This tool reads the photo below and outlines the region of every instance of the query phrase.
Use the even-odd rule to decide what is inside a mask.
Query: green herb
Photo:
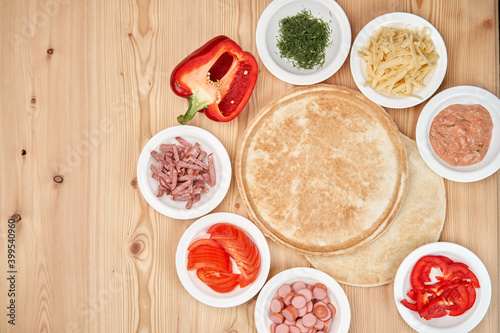
[[[281,19],[279,23],[279,34],[277,44],[281,58],[284,58],[291,62],[294,67],[304,69],[321,68],[325,61],[325,52],[327,47],[331,44],[330,39],[331,30],[328,24],[321,19],[312,16],[311,12],[304,9],[295,15]]]

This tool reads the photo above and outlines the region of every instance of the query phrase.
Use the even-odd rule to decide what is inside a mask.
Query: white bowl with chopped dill
[[[351,30],[349,21],[343,9],[334,0],[274,0],[266,7],[259,20],[256,32],[256,43],[259,56],[266,68],[276,77],[288,83],[296,85],[309,85],[324,81],[336,73],[346,60],[351,46]]]

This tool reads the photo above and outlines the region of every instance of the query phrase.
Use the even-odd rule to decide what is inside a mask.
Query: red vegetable
[[[426,256],[417,261],[412,271],[411,278],[411,284],[413,288],[418,289],[422,289],[426,282],[430,282],[431,280],[429,276],[432,268],[438,268],[444,273],[448,265],[452,263],[452,261],[446,257],[442,256]]]
[[[209,239],[199,239],[190,244],[188,248],[188,257],[187,270],[197,270],[197,275],[199,279],[216,292],[224,293],[232,291],[238,284],[243,289],[257,278],[260,268],[260,255],[257,247],[240,228],[228,223],[217,223],[210,227],[207,232],[211,235]],[[233,273],[231,258],[235,261],[241,274]]]
[[[235,261],[241,273],[240,281],[240,285],[242,288],[248,285],[256,279],[258,275],[260,267],[260,256],[256,246],[246,235],[242,230],[228,223],[217,223],[208,229],[207,233],[211,234],[210,238],[217,241]]]
[[[215,271],[198,269],[197,274],[198,278],[205,283],[212,289],[220,293],[224,293],[232,291],[238,284],[239,279],[240,275],[239,274],[219,272]]]
[[[213,270],[221,272],[229,273],[232,271],[232,267],[229,255],[222,248],[209,245],[198,245],[190,250],[188,254],[188,258],[187,267],[188,270],[199,269],[206,269]]]
[[[467,265],[458,262],[454,262],[448,258],[443,256],[424,256],[418,260],[413,269],[410,278],[412,288],[406,295],[416,303],[412,303],[405,299],[400,301],[404,306],[413,311],[417,311],[421,317],[427,320],[434,318],[442,317],[446,315],[455,316],[459,316],[472,307],[475,302],[476,296],[475,288],[479,288],[479,282],[474,273],[470,271]],[[431,279],[430,275],[432,268],[437,268],[442,271],[443,277],[436,276],[438,282],[431,284]]]
[[[177,118],[180,124],[185,124],[191,120],[198,111],[204,110],[207,117],[215,121],[226,122],[231,120],[238,116],[247,103],[253,91],[258,76],[258,65],[252,53],[242,51],[241,47],[232,40],[225,36],[217,36],[189,55],[176,66],[171,74],[170,85],[175,94],[189,99],[189,107],[185,115],[181,115]]]

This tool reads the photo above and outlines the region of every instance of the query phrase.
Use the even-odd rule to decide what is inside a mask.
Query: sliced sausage
[[[298,281],[293,284],[293,289],[295,293],[297,293],[302,289],[306,288],[306,284],[305,283],[301,281]]]
[[[274,332],[279,333],[289,333],[290,331],[289,326],[285,324],[281,324],[276,327],[276,331]]]
[[[295,327],[296,326],[299,328],[301,333],[305,333],[310,329],[306,328],[303,324],[303,322],[302,318],[299,318],[296,322],[296,323]]]
[[[326,321],[325,322],[323,330],[324,332],[328,332],[330,328],[332,320],[333,319],[330,319]]]
[[[326,304],[330,303],[330,298],[329,300],[328,294],[325,298],[321,299],[316,299],[316,301],[318,301],[322,302]]]
[[[283,298],[284,298],[286,294],[290,293],[292,291],[292,287],[290,285],[286,284],[283,284],[278,290],[278,295]]]
[[[306,302],[308,302],[312,300],[313,294],[312,296],[312,291],[307,288],[306,288],[299,290],[297,293],[304,296],[306,300]]]
[[[299,317],[301,317],[305,315],[308,311],[307,310],[307,306],[302,307],[304,308],[297,309],[299,314]]]
[[[314,326],[314,329],[320,330],[324,328],[324,321],[323,321],[319,319],[318,318]]]
[[[282,300],[277,298],[275,298],[271,301],[270,306],[271,313],[272,312],[278,313],[282,311],[284,307],[284,304]]]
[[[296,308],[302,308],[307,305],[305,304],[307,303],[306,299],[303,295],[297,294],[295,294],[292,299],[291,301],[292,305]]]
[[[294,325],[293,325],[289,327],[290,331],[290,333],[301,333],[301,332],[300,328]]]
[[[295,295],[296,294],[292,291],[290,292],[284,296],[283,300],[285,305],[288,306],[292,304],[292,300]]]
[[[273,322],[270,326],[270,331],[271,333],[275,333],[276,329],[276,327],[279,325]]]
[[[314,307],[313,312],[316,317],[324,321],[329,319],[331,318],[331,314],[330,311],[325,303],[321,302],[317,302],[319,303],[314,304]]]
[[[283,317],[287,320],[290,321],[295,321],[297,318],[299,314],[297,309],[294,306],[290,305],[291,306],[287,306],[282,312]]]
[[[318,300],[320,300],[324,299],[327,295],[327,289],[325,285],[320,283],[316,283],[314,286],[313,293],[313,297]]]
[[[313,303],[314,302],[310,301],[309,302],[308,301],[306,305],[307,311],[308,312],[312,312],[313,310]]]
[[[283,323],[284,319],[283,315],[279,313],[270,313],[269,316],[270,320],[274,323],[280,324]]]
[[[302,325],[308,328],[312,328],[316,323],[317,319],[315,315],[314,314],[309,312],[310,313],[308,313],[302,317]]]
[[[330,303],[329,302],[328,307],[331,313],[331,318],[333,318],[336,314],[336,309],[334,305]]]

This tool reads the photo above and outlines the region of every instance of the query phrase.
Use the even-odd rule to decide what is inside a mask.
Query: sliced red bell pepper
[[[446,315],[455,316],[459,316],[472,307],[476,299],[476,293],[475,288],[479,288],[479,281],[473,272],[469,270],[467,265],[459,262],[455,262],[444,256],[433,256],[429,255],[423,257],[418,260],[413,269],[410,278],[412,289],[406,294],[409,298],[415,301],[415,304],[405,299],[401,300],[401,303],[410,310],[417,311],[421,317],[427,320],[434,318],[442,317]],[[441,270],[442,276],[436,276],[437,282],[431,283],[431,272],[432,268],[437,268]]]
[[[226,36],[217,36],[189,55],[174,68],[170,78],[170,85],[175,94],[189,99],[189,107],[185,115],[180,115],[177,119],[181,124],[185,124],[191,120],[198,111],[204,111],[207,117],[215,121],[224,122],[230,121],[239,115],[247,103],[253,91],[258,76],[258,66],[254,57],[251,53],[243,51],[239,45]]]
[[[420,316],[424,319],[429,320],[433,318],[439,318],[444,316],[447,314],[447,310],[450,306],[446,300],[442,297],[436,297],[426,304],[419,312]]]
[[[430,276],[429,276],[432,268],[438,268],[445,274],[448,265],[454,262],[443,256],[438,256],[428,255],[419,259],[415,265],[412,271],[411,276],[411,284],[413,288],[418,289],[423,289],[425,283],[431,281]]]
[[[446,300],[452,304],[449,309],[449,316],[458,316],[464,313],[468,309],[469,305],[469,294],[466,285],[461,284],[452,289],[449,295],[446,295]]]
[[[447,270],[444,274],[443,278],[447,280],[451,280],[460,279],[470,280],[470,283],[476,288],[480,288],[479,282],[477,278],[473,272],[468,269],[468,266],[462,263],[455,263],[448,265]]]

